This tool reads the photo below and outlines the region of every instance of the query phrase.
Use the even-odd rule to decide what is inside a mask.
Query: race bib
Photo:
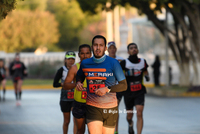
[[[74,92],[67,92],[67,98],[70,99],[74,99]]]
[[[130,85],[130,89],[132,92],[141,90],[142,88],[142,84],[141,83],[137,83],[131,82]]]
[[[105,87],[105,80],[89,80],[89,89],[90,93],[94,93],[95,90],[100,88]]]
[[[82,99],[86,99],[87,97],[87,91],[82,91],[81,97]]]
[[[15,68],[21,68],[21,64],[15,64],[15,66],[14,64]]]
[[[22,79],[20,78],[22,77],[16,77],[13,79],[18,80]]]

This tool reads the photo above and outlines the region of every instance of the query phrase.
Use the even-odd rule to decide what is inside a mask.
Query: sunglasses
[[[68,52],[65,56],[65,58],[75,58],[76,56],[77,55],[73,52]]]
[[[76,56],[74,52],[70,52],[65,55],[69,55]]]

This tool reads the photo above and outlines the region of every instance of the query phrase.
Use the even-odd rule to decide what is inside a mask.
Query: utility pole
[[[166,46],[165,50],[166,50],[165,56],[166,68],[166,75],[165,73],[166,77],[165,76],[166,80],[166,85],[168,88],[169,84],[169,61],[168,46],[168,32],[166,28],[164,32],[165,32],[165,41],[166,45],[164,46]],[[166,7],[165,10],[166,8],[166,12],[165,16],[166,14],[165,21],[165,27],[168,28],[168,11]]]

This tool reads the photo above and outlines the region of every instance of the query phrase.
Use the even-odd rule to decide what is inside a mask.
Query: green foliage
[[[103,8],[100,8],[103,10],[108,8],[112,9],[117,5],[127,6],[125,5],[128,4],[134,7],[138,8],[139,11],[142,11],[143,8],[145,8],[144,4],[145,5],[151,5],[149,4],[154,3],[156,4],[156,8],[152,10],[157,11],[161,11],[161,8],[165,6],[166,3],[170,3],[174,5],[178,6],[184,1],[192,2],[191,1],[191,0],[94,0],[90,1],[86,0],[77,0],[80,5],[81,9],[85,12],[88,12],[94,14],[98,13],[99,6]],[[200,0],[192,0],[193,3],[198,4],[200,4]],[[106,7],[106,2],[111,2],[111,6],[110,7]]]
[[[91,43],[91,39],[94,33],[92,28],[88,30],[86,28],[93,26],[98,28],[100,32],[105,31],[105,28],[99,28],[98,22],[101,18],[100,14],[95,15],[91,16],[81,10],[79,5],[76,0],[24,0],[26,1],[18,0],[3,0],[6,1],[13,1],[13,9],[17,2],[16,10],[8,16],[8,18],[0,23],[0,41],[4,44],[0,49],[7,52],[24,51],[29,51],[33,52],[36,48],[41,47],[47,47],[49,51],[65,51],[70,49],[73,50],[77,50],[78,46],[83,43]],[[0,0],[0,8],[3,6]],[[54,20],[53,15],[56,15]],[[52,12],[50,14],[46,12]],[[55,22],[55,18],[58,23]]]
[[[83,13],[79,7],[78,3],[74,0],[73,0],[69,2],[66,0],[48,0],[47,3],[47,10],[56,15],[56,19],[59,23],[59,31],[61,35],[58,44],[58,46],[64,50],[69,50],[69,49],[73,50],[77,50],[77,49],[80,44],[80,32],[83,28],[86,23],[85,15]]]
[[[17,2],[17,4],[16,9],[19,10],[30,10],[34,11],[35,10],[39,10],[44,11],[46,8],[46,4],[47,0],[23,0],[25,1],[21,1]]]
[[[14,8],[15,10],[15,6],[17,2],[15,1],[17,0],[1,0],[0,3],[0,20],[4,19],[7,15],[8,13],[9,12],[13,10]]]
[[[93,1],[85,0],[76,0],[79,2],[80,6],[83,11],[86,11],[92,14],[95,14],[99,12],[98,7],[102,7],[101,8],[103,11],[105,9],[107,0],[91,0]]]
[[[33,51],[37,48],[40,47],[52,47],[54,43],[58,42],[59,34],[57,29],[58,25],[58,24],[55,20],[54,16],[51,13],[37,10],[35,11],[28,11],[28,9],[25,13],[25,11],[14,11],[10,14],[0,23],[0,40],[1,44],[3,44],[0,49],[6,52],[12,52],[28,50]]]
[[[31,64],[27,67],[28,69],[28,77],[31,78],[54,78],[55,75],[58,68],[59,67],[61,67],[63,63],[61,62],[57,62],[59,61],[52,63],[51,63],[48,61],[42,61],[42,62]],[[56,65],[58,66],[55,66]]]

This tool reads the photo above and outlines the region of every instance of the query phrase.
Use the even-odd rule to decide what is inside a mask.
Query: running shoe
[[[128,130],[129,134],[134,134],[133,125],[131,127],[130,124]]]
[[[21,103],[18,99],[16,102],[16,106],[20,106],[21,104]]]

